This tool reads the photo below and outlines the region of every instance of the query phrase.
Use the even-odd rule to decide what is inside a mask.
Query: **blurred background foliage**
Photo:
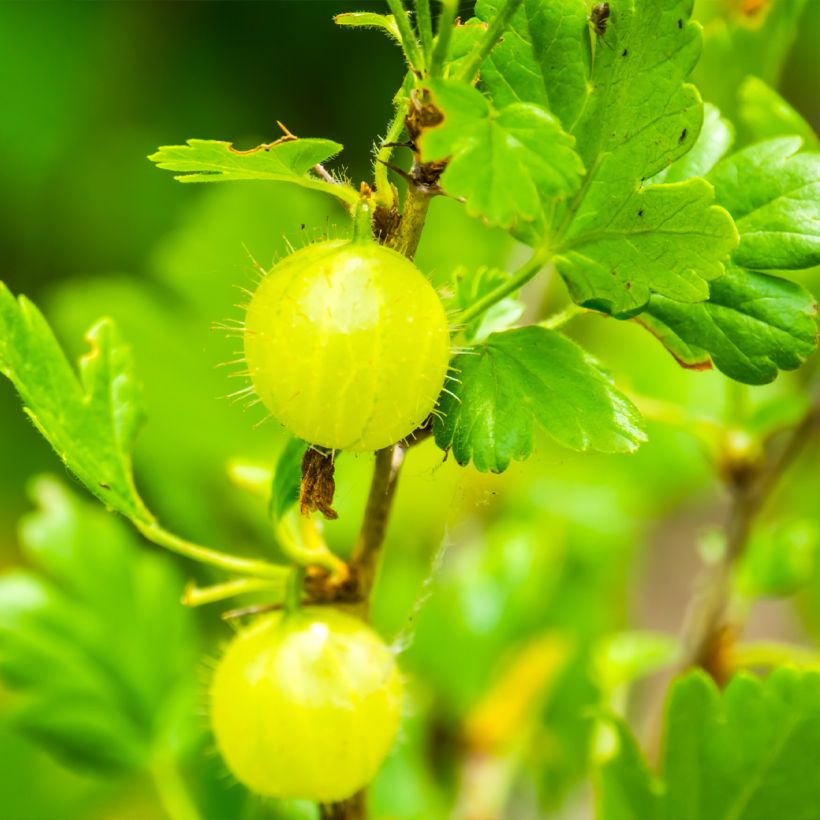
[[[344,216],[332,203],[289,188],[248,183],[201,187],[176,185],[144,158],[158,146],[196,137],[226,139],[246,148],[277,137],[276,119],[298,135],[329,137],[346,145],[340,162],[353,180],[368,178],[372,143],[385,127],[403,71],[398,50],[375,33],[337,29],[331,15],[381,3],[311,2],[0,3],[2,114],[1,276],[13,290],[37,300],[73,357],[83,352],[82,335],[101,315],[113,316],[134,350],[150,416],[136,448],[137,477],[151,508],[184,536],[241,551],[274,550],[263,504],[228,481],[231,459],[270,467],[286,440],[279,429],[222,397],[233,389],[225,363],[238,343],[210,329],[213,322],[238,315],[239,293],[288,248],[343,231]],[[402,738],[373,789],[378,817],[589,817],[589,786],[584,778],[597,745],[594,714],[612,707],[651,733],[667,669],[677,652],[674,640],[726,503],[714,466],[716,455],[681,417],[725,419],[735,405],[720,374],[685,372],[636,325],[583,316],[568,331],[594,350],[649,413],[650,441],[633,457],[576,456],[542,441],[534,457],[497,477],[458,468],[427,443],[412,452],[402,482],[374,613],[376,625],[400,650],[410,692]],[[0,382],[0,564],[20,606],[0,626],[0,648],[31,665],[53,664],[55,685],[20,698],[0,688],[0,807],[8,820],[160,819],[183,779],[207,819],[312,817],[310,806],[263,804],[233,784],[213,753],[201,715],[208,656],[231,634],[215,610],[190,612],[175,605],[186,579],[204,572],[143,547],[127,528],[83,497],[22,413],[9,383]],[[695,79],[704,95],[736,122],[739,143],[756,137],[737,93],[749,73],[772,85],[817,128],[820,123],[820,2],[698,0],[694,15],[705,23],[706,49]],[[739,586],[755,603],[747,634],[796,643],[811,652],[820,636],[820,576],[813,567],[819,521],[816,445],[797,465],[771,509]],[[440,286],[458,266],[507,265],[520,254],[507,237],[467,218],[454,202],[435,200],[417,261]],[[339,521],[328,526],[328,537],[341,554],[351,548],[366,492],[369,458],[343,456],[337,473]],[[768,429],[799,414],[806,378],[817,366],[816,357],[801,371],[745,393],[752,416]],[[561,284],[544,276],[526,294],[529,305],[562,305]],[[56,720],[92,740],[79,751],[54,742]],[[99,710],[105,700],[130,722],[108,738]],[[37,646],[15,644],[15,618],[36,620]],[[67,613],[57,623],[36,619],[43,595]],[[107,658],[100,678],[82,678],[91,658]],[[820,274],[806,284],[818,293]]]

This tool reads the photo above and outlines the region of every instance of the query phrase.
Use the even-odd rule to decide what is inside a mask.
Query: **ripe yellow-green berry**
[[[332,803],[350,797],[372,780],[393,744],[401,720],[402,681],[392,653],[381,639],[363,622],[333,609],[309,607],[290,613],[281,613],[262,619],[234,639],[216,668],[210,692],[210,717],[217,744],[228,767],[237,779],[257,794]]]
[[[255,391],[267,408],[293,435],[315,444],[338,450],[371,451],[387,446],[411,434],[434,408],[444,382],[449,360],[449,328],[441,300],[423,274],[404,256],[369,240],[329,241],[311,245],[288,256],[271,269],[254,294],[247,310],[244,341],[246,362]]]

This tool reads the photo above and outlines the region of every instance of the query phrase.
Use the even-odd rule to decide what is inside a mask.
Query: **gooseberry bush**
[[[272,265],[261,264],[238,317],[219,325],[231,337],[236,392],[268,424],[247,433],[256,458],[230,462],[230,480],[256,504],[244,543],[221,550],[183,538],[162,524],[137,491],[131,455],[146,408],[130,347],[110,318],[94,324],[76,370],[40,310],[0,284],[0,370],[16,387],[28,416],[79,482],[119,519],[91,507],[51,476],[32,485],[38,510],[21,525],[21,542],[32,567],[0,578],[0,671],[17,696],[16,723],[68,764],[101,775],[149,773],[171,818],[327,817],[588,817],[615,820],[820,818],[820,679],[817,652],[799,641],[743,639],[756,600],[797,600],[809,632],[820,624],[815,568],[818,481],[810,457],[818,426],[816,266],[820,265],[820,152],[811,126],[760,77],[782,60],[803,8],[801,2],[731,2],[720,10],[690,0],[479,0],[467,14],[451,0],[388,0],[384,10],[340,14],[338,26],[376,30],[394,40],[407,68],[385,135],[375,143],[372,179],[351,181],[337,163],[339,143],[290,133],[248,150],[206,138],[159,148],[149,159],[184,183],[265,182],[292,242]],[[699,537],[705,572],[681,631],[625,630],[625,578],[637,568],[638,526],[698,484],[728,498],[725,520]],[[174,329],[151,349],[170,405],[181,395],[198,352],[181,309],[163,306]],[[441,550],[425,546],[426,573],[399,552],[410,548],[389,525],[401,473],[427,476],[402,523],[429,538],[425,515],[442,520]],[[237,185],[213,224],[198,228],[189,244],[220,243],[223,215],[237,212],[237,238],[260,234],[258,187]],[[478,266],[466,233],[445,229],[424,249],[440,201],[497,247]],[[670,364],[708,396],[707,411],[694,409],[684,391],[652,389]],[[440,470],[472,485],[475,504],[442,501],[430,478]],[[197,396],[197,448],[207,451],[224,430]],[[387,626],[378,611],[406,570],[414,592]],[[488,519],[475,548],[448,565],[447,549],[471,539],[478,507]],[[235,634],[221,624],[204,634],[189,610],[218,607]],[[145,547],[144,539],[188,559],[186,588],[178,567]],[[636,714],[636,696],[652,684],[661,697]],[[207,291],[209,266],[203,254],[190,280]],[[206,519],[218,493],[212,487],[196,507]],[[230,425],[249,428],[252,422],[230,405]],[[148,498],[177,491],[157,478]],[[275,452],[261,431],[273,428],[278,435]],[[173,460],[173,444],[151,458]],[[296,221],[313,208],[315,227]],[[332,225],[317,215],[336,207]],[[233,238],[222,254],[242,252]]]

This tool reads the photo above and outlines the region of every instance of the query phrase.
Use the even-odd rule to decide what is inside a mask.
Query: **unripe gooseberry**
[[[289,255],[271,269],[252,297],[247,311],[244,340],[245,356],[254,390],[271,413],[295,436],[332,449],[366,451],[381,449],[411,434],[428,416],[434,408],[443,385],[449,361],[449,329],[443,305],[431,284],[407,257],[369,240],[325,240]]]
[[[251,790],[262,795],[333,803],[352,796],[372,780],[394,742],[401,719],[402,681],[392,653],[376,633],[362,621],[330,608],[309,607],[292,613],[281,613],[262,619],[234,638],[216,668],[210,692],[210,717],[219,750],[233,775]]]

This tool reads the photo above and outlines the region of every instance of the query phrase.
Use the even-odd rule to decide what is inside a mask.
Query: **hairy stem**
[[[521,4],[522,0],[506,0],[505,4],[491,22],[484,36],[476,49],[470,56],[460,71],[457,78],[468,82],[472,81],[484,61],[500,40],[509,23]]]
[[[388,130],[376,155],[374,171],[375,183],[375,197],[377,202],[384,207],[393,207],[394,205],[387,164],[388,164],[392,155],[395,142],[400,138],[405,126],[406,108],[407,99],[401,95],[396,104],[394,116],[389,125]]]
[[[424,60],[410,22],[409,16],[401,0],[386,0],[396,23],[404,52],[411,69],[420,70],[424,68]]]
[[[685,639],[688,665],[700,666],[720,684],[725,683],[731,673],[725,650],[733,638],[730,611],[733,573],[735,565],[745,552],[754,523],[789,468],[817,431],[820,420],[820,399],[815,397],[803,419],[793,428],[779,451],[763,463],[758,472],[741,470],[735,476],[729,469],[727,482],[731,495],[731,503],[725,527],[726,546],[723,556],[712,572],[703,595],[697,600]]]
[[[416,0],[416,6],[417,26],[422,45],[423,52],[426,60],[429,60],[432,52],[433,36],[431,11],[430,6],[430,0]]]
[[[438,20],[437,35],[434,43],[428,71],[429,76],[434,78],[442,75],[444,66],[448,53],[457,10],[457,0],[442,0],[442,6]]]
[[[540,327],[551,330],[557,329],[563,326],[576,317],[585,312],[585,309],[571,301],[566,307],[538,323]]]

